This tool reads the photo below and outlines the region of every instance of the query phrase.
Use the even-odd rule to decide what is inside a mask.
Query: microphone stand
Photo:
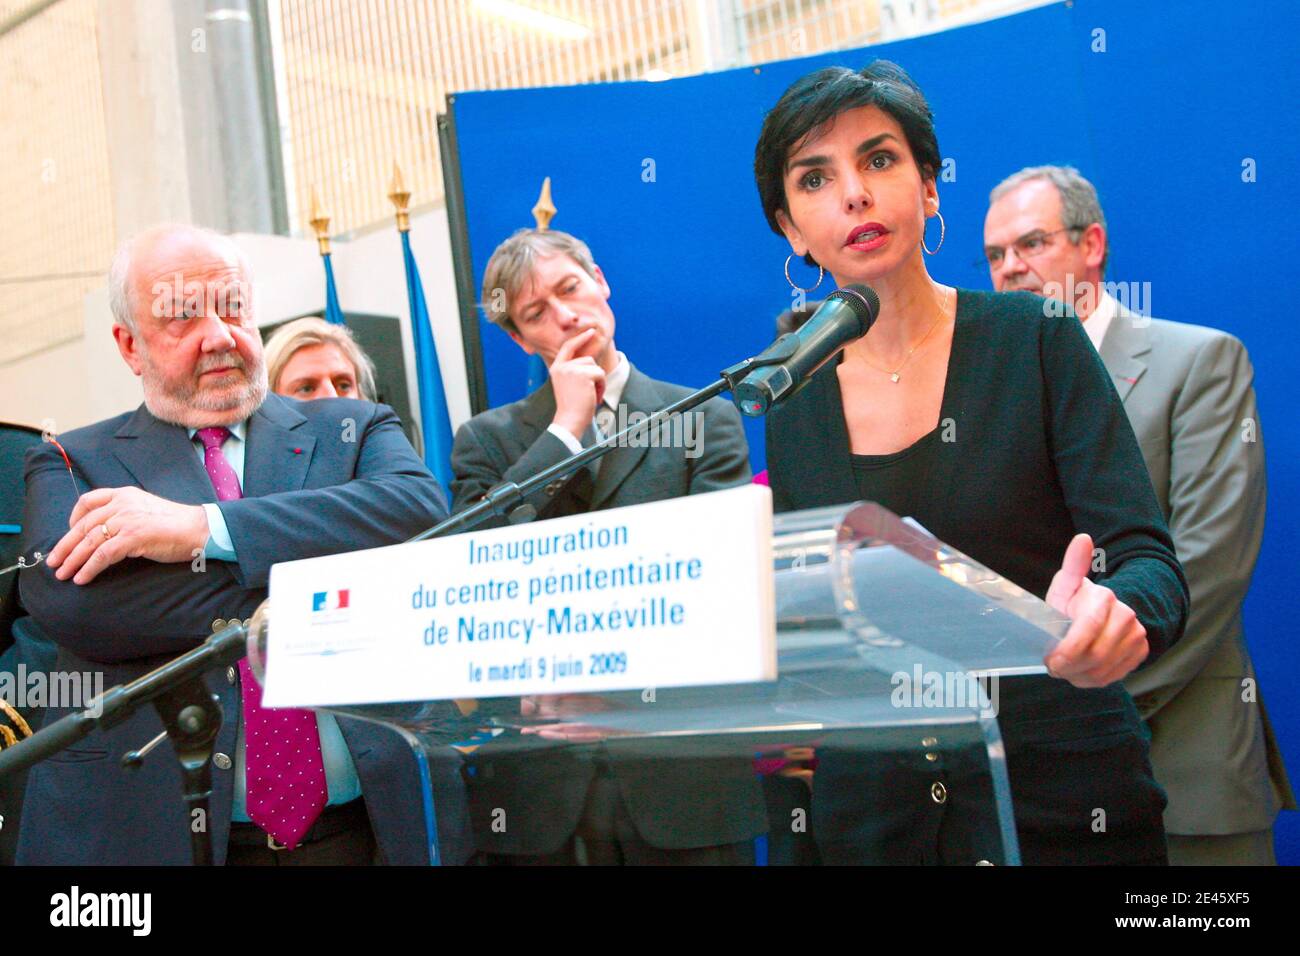
[[[202,674],[213,668],[231,665],[246,654],[247,628],[238,620],[197,647],[133,681],[109,689],[92,700],[87,709],[66,716],[14,746],[0,750],[0,776],[24,769],[102,728],[109,728],[124,721],[142,706],[152,703],[161,718],[181,766],[185,802],[192,816],[198,810],[204,826],[190,826],[193,860],[196,865],[212,865],[213,855],[207,818],[211,786],[211,755],[223,719],[219,702],[202,681]],[[508,516],[513,524],[534,519],[537,511],[525,502],[526,497],[553,481],[569,475],[633,437],[645,435],[675,415],[688,411],[735,386],[753,370],[787,361],[797,352],[798,340],[792,332],[779,338],[761,354],[722,370],[717,381],[669,405],[641,421],[519,483],[508,482],[492,487],[482,502],[407,540],[414,542],[472,529],[492,515]],[[123,767],[136,768],[161,737],[128,754],[122,760]]]
[[[630,436],[642,437],[672,417],[694,408],[725,391],[734,391],[737,384],[756,369],[782,363],[793,357],[799,344],[793,332],[779,338],[763,352],[723,370],[715,382],[657,411],[647,418],[539,472],[521,483],[504,482],[491,488],[480,502],[409,539],[408,543],[449,535],[472,529],[492,516],[506,516],[512,524],[524,523],[536,517],[536,510],[525,501],[529,495],[556,480],[564,478],[626,442]]]
[[[215,667],[232,664],[244,656],[247,630],[240,621],[234,623],[206,640],[203,644],[129,683],[114,686],[91,700],[88,708],[64,717],[16,745],[0,751],[0,774],[19,771],[65,748],[100,728],[112,728],[151,702],[161,718],[181,766],[185,804],[190,812],[192,859],[197,866],[213,864],[208,802],[211,794],[211,755],[223,716],[217,697],[208,690],[202,679],[203,673]],[[126,756],[123,766],[137,766],[144,754],[154,744]],[[195,810],[202,825],[194,824]]]

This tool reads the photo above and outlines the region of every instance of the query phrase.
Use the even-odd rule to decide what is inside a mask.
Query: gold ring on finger
[[[100,530],[105,540],[110,538],[114,535],[109,529],[106,523],[100,525]]]

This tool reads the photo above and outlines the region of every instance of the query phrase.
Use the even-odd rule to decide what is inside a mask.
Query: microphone
[[[880,304],[878,296],[869,286],[858,284],[840,289],[830,294],[809,320],[796,331],[782,336],[757,358],[781,356],[780,361],[756,369],[739,382],[733,390],[733,399],[744,415],[762,417],[775,405],[789,398],[802,388],[820,368],[850,342],[866,334],[877,319]]]

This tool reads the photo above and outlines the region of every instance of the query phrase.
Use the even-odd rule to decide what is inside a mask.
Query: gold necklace
[[[881,372],[890,376],[891,382],[897,384],[900,380],[900,372],[910,360],[915,351],[921,347],[941,321],[946,317],[946,313],[954,290],[950,290],[947,296],[940,316],[934,321],[926,332],[906,353],[901,363],[892,371],[876,364],[862,354],[859,355],[863,362]]]

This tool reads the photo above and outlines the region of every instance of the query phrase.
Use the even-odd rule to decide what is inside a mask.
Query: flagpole
[[[405,186],[398,163],[394,161],[394,173],[388,196],[395,208],[396,223],[403,247],[404,268],[409,300],[410,296],[410,283],[409,268],[405,267],[407,249],[409,245],[409,234],[410,224],[408,208],[411,194]],[[420,428],[415,430],[418,441],[417,450],[422,458],[426,457],[426,441],[424,433],[424,413],[420,393],[422,385],[418,359],[419,349],[415,343],[416,331],[412,322],[411,335],[417,358],[416,365],[416,406],[420,408]]]
[[[408,234],[410,229],[410,223],[408,207],[411,194],[405,185],[399,164],[394,160],[393,169],[393,176],[388,197],[395,207],[395,214],[397,226],[399,233]]]
[[[317,238],[319,254],[323,263],[326,279],[326,300],[325,319],[333,324],[346,325],[339,303],[332,266],[329,228],[330,216],[322,209],[316,189],[312,185],[310,193],[310,217],[309,222]]]
[[[444,387],[431,323],[419,273],[410,242],[409,190],[405,185],[400,166],[394,161],[394,172],[388,197],[394,206],[397,226],[401,240],[410,311],[412,343],[414,347],[420,416],[421,450],[426,464],[450,494],[452,479],[450,461],[452,437]]]
[[[544,178],[537,202],[531,211],[539,231],[547,231],[557,211],[551,196],[551,180],[549,176]],[[526,382],[526,389],[530,393],[541,387],[549,379],[549,370],[539,354],[535,353],[529,357]]]
[[[549,176],[544,178],[538,201],[531,210],[536,222],[539,231],[547,231],[557,211],[553,203],[551,195],[551,180]]]

